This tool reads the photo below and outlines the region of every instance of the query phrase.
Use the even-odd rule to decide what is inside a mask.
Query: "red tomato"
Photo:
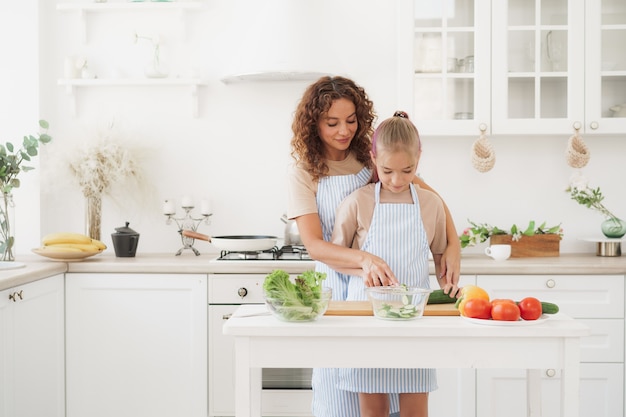
[[[479,298],[474,298],[466,301],[464,307],[464,314],[466,317],[483,319],[487,319],[491,318],[491,311],[492,307],[490,301]]]
[[[525,320],[535,320],[542,316],[542,307],[541,302],[537,299],[533,297],[526,297],[519,302],[518,305],[520,312],[521,318]]]
[[[499,303],[492,307],[491,315],[494,320],[507,321],[516,321],[520,319],[520,310],[518,306],[511,303],[506,302],[504,303]]]

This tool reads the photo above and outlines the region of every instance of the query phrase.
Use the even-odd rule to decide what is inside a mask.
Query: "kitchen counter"
[[[170,254],[139,254],[133,258],[116,258],[112,251],[77,262],[64,262],[52,261],[33,254],[18,256],[18,261],[26,263],[24,268],[0,271],[0,290],[20,285],[60,273],[175,273],[266,274],[275,269],[282,269],[290,273],[297,273],[314,268],[314,261],[276,261],[268,260],[256,261],[216,260],[218,254],[203,254],[199,256],[188,254],[177,256]],[[482,255],[466,255],[462,257],[461,271],[462,275],[486,275],[513,274],[517,275],[560,274],[590,275],[597,274],[626,274],[626,257],[602,257],[586,254],[563,254],[559,257],[539,258],[517,258],[499,262]],[[431,273],[435,272],[431,262]]]
[[[20,260],[20,264],[24,262],[25,266],[14,269],[9,269],[0,271],[0,290],[2,290],[53,276],[59,274],[64,274],[67,270],[67,264],[63,262],[50,262],[33,258]]]

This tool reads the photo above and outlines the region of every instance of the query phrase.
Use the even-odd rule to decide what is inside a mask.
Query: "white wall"
[[[174,225],[166,225],[161,210],[163,200],[189,194],[197,200],[211,198],[214,211],[211,226],[201,225],[198,231],[209,234],[271,234],[282,236],[284,225],[279,219],[285,208],[285,168],[289,160],[290,127],[293,110],[308,82],[243,83],[226,85],[219,80],[227,72],[254,66],[265,54],[278,70],[300,65],[303,59],[312,69],[349,75],[368,90],[382,121],[396,109],[396,36],[394,3],[386,0],[354,0],[338,2],[330,0],[303,0],[297,3],[307,12],[307,18],[283,16],[275,22],[267,11],[296,3],[279,0],[249,3],[258,21],[241,15],[243,0],[208,0],[206,10],[185,13],[183,29],[177,17],[154,14],[146,18],[134,13],[87,14],[87,43],[81,42],[79,13],[56,11],[55,2],[42,0],[40,115],[50,121],[54,142],[42,159],[41,228],[18,237],[29,243],[17,248],[27,252],[46,233],[64,230],[84,231],[83,199],[76,186],[58,186],[69,179],[60,174],[59,164],[72,149],[94,138],[114,120],[117,135],[141,150],[149,180],[144,193],[115,202],[106,199],[103,220],[103,240],[110,245],[110,233],[126,221],[141,234],[139,252],[175,252],[180,245]],[[423,177],[443,195],[453,214],[460,233],[469,219],[507,227],[514,223],[524,226],[530,220],[563,225],[565,236],[561,246],[562,252],[595,252],[594,245],[579,239],[598,234],[601,216],[571,201],[564,191],[572,171],[563,158],[568,137],[491,137],[497,156],[496,167],[484,175],[471,168],[470,147],[474,137],[440,139],[421,131],[425,150],[420,171]],[[163,55],[173,75],[201,74],[209,83],[199,91],[199,118],[191,117],[191,95],[186,87],[121,87],[76,89],[77,117],[70,116],[70,98],[56,80],[62,77],[65,56],[80,54],[86,56],[99,77],[109,77],[121,74],[139,77],[151,51],[147,44],[134,44],[133,32],[159,33],[164,41]],[[594,185],[602,186],[608,208],[626,218],[626,196],[622,190],[620,161],[626,154],[625,138],[584,137],[591,151],[591,161],[584,171]],[[37,198],[18,197],[19,206],[37,204]],[[204,253],[213,249],[207,242],[195,244]],[[286,55],[299,57],[298,62],[290,63],[279,60]],[[242,39],[241,25],[250,30]],[[26,84],[36,76],[25,74]],[[246,62],[245,57],[253,55],[259,58]],[[254,52],[244,50],[252,44]]]
[[[38,0],[25,0],[18,3],[1,0],[2,13],[0,15],[0,48],[3,58],[0,67],[0,141],[13,143],[16,149],[22,146],[23,135],[36,134],[39,130],[38,121],[40,117],[39,106],[39,53]],[[31,236],[40,229],[40,213],[39,158],[35,158],[32,162],[25,162],[21,165],[35,167],[34,171],[22,172],[19,176],[22,186],[13,190],[16,213],[15,219],[16,253],[29,251],[31,247],[36,247]]]

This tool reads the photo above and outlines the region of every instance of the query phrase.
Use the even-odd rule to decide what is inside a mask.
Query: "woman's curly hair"
[[[348,149],[355,154],[358,161],[371,168],[371,160],[369,154],[371,147],[371,138],[373,131],[373,124],[376,118],[372,102],[368,97],[364,89],[356,84],[350,79],[339,76],[331,77],[326,75],[308,87],[296,109],[292,125],[293,137],[291,141],[292,150],[291,154],[293,158],[303,164],[304,168],[310,173],[314,181],[328,174],[328,168],[324,154],[324,146],[319,134],[318,122],[329,110],[334,101],[341,98],[345,98],[353,102],[355,106],[358,128]]]

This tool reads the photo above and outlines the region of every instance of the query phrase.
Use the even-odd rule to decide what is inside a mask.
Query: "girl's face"
[[[343,160],[347,155],[347,150],[358,128],[358,123],[355,106],[353,102],[345,98],[341,98],[334,101],[326,114],[322,115],[318,123],[319,134],[325,149],[325,156],[331,160]]]
[[[376,158],[372,153],[372,159],[377,171],[378,176],[381,183],[382,189],[395,193],[403,192],[409,189],[409,185],[412,181],[416,172],[419,156],[402,150],[394,151],[382,150],[378,150]]]

